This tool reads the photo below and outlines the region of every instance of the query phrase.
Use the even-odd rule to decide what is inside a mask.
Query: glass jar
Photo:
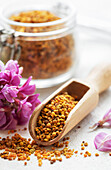
[[[77,65],[76,48],[76,35],[75,31],[76,21],[76,15],[75,11],[69,4],[57,3],[55,4],[51,1],[45,1],[41,4],[35,1],[27,2],[23,0],[22,4],[20,0],[12,4],[7,4],[2,7],[1,14],[2,24],[5,30],[13,30],[14,32],[13,40],[14,44],[14,51],[12,56],[11,54],[11,59],[16,59],[21,66],[23,66],[24,70],[22,76],[23,76],[22,83],[24,83],[26,78],[32,75],[33,79],[32,83],[35,83],[38,88],[50,87],[57,84],[61,83],[71,78]],[[9,20],[10,16],[18,14],[21,12],[30,11],[34,11],[36,10],[44,10],[49,11],[60,18],[59,20],[49,22],[39,23],[26,23]],[[5,54],[7,51],[5,48]],[[9,59],[9,56],[6,58]]]

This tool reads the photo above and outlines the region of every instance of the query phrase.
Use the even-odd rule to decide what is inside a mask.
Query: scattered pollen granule
[[[81,150],[84,150],[85,149],[84,145],[82,148],[81,146]]]
[[[85,141],[84,146],[88,146],[88,143],[86,142]]]
[[[47,151],[44,147],[40,147],[33,139],[31,142],[31,138],[27,139],[21,136],[20,134],[16,133],[10,138],[8,135],[6,138],[2,138],[0,141],[0,150],[4,150],[0,155],[1,158],[6,159],[10,161],[16,160],[21,161],[25,161],[24,163],[24,165],[27,165],[27,163],[26,161],[30,161],[30,157],[32,154],[37,157],[39,167],[40,166],[42,166],[43,162],[43,160],[48,160],[52,164],[56,162],[56,160],[60,162],[62,162],[62,157],[60,156],[64,156],[65,158],[69,158],[73,155],[74,151],[74,149],[69,149],[69,145],[67,148],[66,146],[66,142],[68,146],[70,142],[66,141],[70,138],[69,137],[65,138],[65,140],[64,141],[55,143],[53,147],[48,150]]]
[[[27,162],[24,162],[25,167],[27,164]]]
[[[81,142],[81,146],[84,146],[83,142],[82,144]]]
[[[97,153],[95,153],[95,156],[98,157],[100,155]]]
[[[87,154],[84,154],[84,157],[87,157]]]
[[[73,152],[76,154],[79,152],[77,151]]]
[[[91,154],[89,151],[88,151],[86,151],[85,154],[87,154],[90,158]]]

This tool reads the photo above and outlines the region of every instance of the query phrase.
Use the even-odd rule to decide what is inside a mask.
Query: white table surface
[[[74,154],[70,159],[65,159],[64,157],[62,162],[56,162],[55,164],[51,165],[50,165],[49,161],[43,161],[43,163],[42,167],[38,167],[38,164],[36,158],[37,157],[31,156],[31,161],[29,161],[27,166],[24,166],[24,162],[20,161],[21,162],[15,161],[17,160],[11,162],[6,160],[0,159],[0,170],[14,170],[12,169],[21,170],[27,170],[31,169],[36,170],[36,169],[47,170],[82,170],[110,170],[111,168],[111,157],[107,154],[109,153],[104,153],[100,152],[95,149],[93,141],[96,134],[102,131],[109,133],[111,132],[111,130],[106,128],[97,130],[92,132],[90,132],[89,127],[90,126],[95,122],[101,119],[104,114],[111,108],[111,89],[110,87],[107,91],[100,95],[100,100],[98,105],[95,110],[91,113],[82,121],[80,123],[81,128],[79,129],[78,130],[76,126],[69,134],[68,132],[67,136],[70,136],[70,145],[69,143],[70,148],[74,148],[74,149],[79,151],[80,154],[81,149],[80,145],[83,140],[87,141],[89,145],[86,149],[91,152],[93,156],[86,158],[85,158],[79,154],[76,158]],[[102,61],[111,61],[111,41],[103,38],[104,37],[86,36],[87,32],[83,33],[84,32],[80,33],[79,32],[80,44],[80,55],[78,69],[75,75],[75,77],[80,78],[85,78],[94,65]],[[109,21],[111,20],[111,10],[110,12],[111,1],[109,0],[92,0],[94,1],[88,0],[83,0],[85,1],[80,0],[76,1],[72,0],[73,3],[77,6],[79,13],[79,15],[83,15],[92,17],[92,16]],[[37,90],[40,94],[40,100],[42,101],[50,94],[59,87],[53,87],[53,88]],[[28,131],[26,132],[21,132],[21,135],[25,137],[29,137],[29,135]],[[0,131],[0,136],[4,136],[4,138],[7,134],[7,131]],[[95,157],[94,155],[97,151],[100,155],[99,157]],[[3,0],[0,0],[0,4],[2,4]],[[4,3],[8,1],[9,0],[4,0]]]

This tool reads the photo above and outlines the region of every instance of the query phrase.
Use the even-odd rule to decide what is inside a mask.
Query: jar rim
[[[70,9],[70,13],[66,16],[55,21],[40,23],[24,23],[13,21],[8,18],[3,14],[6,7],[10,5],[11,3],[6,4],[1,7],[0,12],[0,16],[3,22],[4,20],[5,24],[13,25],[16,26],[31,27],[40,27],[55,26],[61,24],[68,23],[68,22],[72,23],[75,20],[76,16],[76,11],[74,7],[72,7],[72,5],[68,3],[57,2],[56,5],[60,6],[58,7],[63,6]],[[20,32],[16,31],[16,33],[18,33],[20,35],[24,35],[28,36],[39,35],[41,36],[42,35],[44,36],[46,33],[46,36],[50,34],[53,34],[51,35],[58,33],[56,34],[63,32],[67,30],[66,28],[62,28],[62,29],[55,30],[47,32],[36,33]],[[37,10],[39,9],[34,7],[35,10]],[[70,27],[72,27],[71,25],[70,23]]]

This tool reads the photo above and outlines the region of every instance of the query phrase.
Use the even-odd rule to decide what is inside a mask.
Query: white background
[[[102,170],[110,170],[111,168],[111,157],[109,157],[108,153],[104,153],[100,152],[96,151],[93,141],[96,134],[102,131],[109,133],[111,132],[111,130],[106,128],[102,129],[98,129],[97,131],[91,132],[89,130],[89,126],[91,126],[96,121],[101,119],[104,114],[111,108],[111,89],[107,90],[107,91],[100,95],[100,100],[98,105],[96,109],[80,123],[81,128],[77,129],[76,127],[67,135],[70,136],[70,148],[74,148],[75,150],[79,150],[80,154],[80,145],[83,140],[88,141],[89,145],[87,150],[91,152],[92,156],[88,158],[84,158],[78,154],[78,156],[77,157],[73,156],[69,159],[63,159],[62,163],[58,162],[52,165],[47,161],[43,161],[43,166],[38,168],[38,164],[36,158],[32,157],[30,162],[28,162],[28,165],[24,167],[24,163],[15,161],[11,162],[4,160],[0,159],[0,170],[14,170],[12,169],[21,170],[25,169],[27,170],[31,169],[52,170],[50,169],[57,170],[63,169],[66,170]],[[109,39],[106,38],[106,34],[102,34],[98,37],[98,33],[90,31],[87,32],[87,30],[83,32],[83,30],[79,29],[79,42],[80,48],[79,63],[77,71],[75,75],[75,77],[80,78],[85,78],[94,65],[102,61],[104,61],[111,62],[111,43],[110,36],[109,34]],[[110,24],[111,22],[111,0],[71,0],[68,2],[70,2],[75,6],[76,6],[78,13],[78,18],[83,16],[90,17],[90,20],[97,19],[100,21],[106,22]],[[41,101],[54,91],[58,87],[52,87],[54,88],[38,90],[39,94],[40,92],[40,97]],[[1,5],[10,1],[8,0],[0,0],[0,5]],[[22,132],[23,136],[27,137],[29,136],[28,132]],[[4,136],[8,133],[6,132],[1,131],[0,134],[2,136]],[[97,152],[101,155],[99,157],[95,157],[94,154]]]

